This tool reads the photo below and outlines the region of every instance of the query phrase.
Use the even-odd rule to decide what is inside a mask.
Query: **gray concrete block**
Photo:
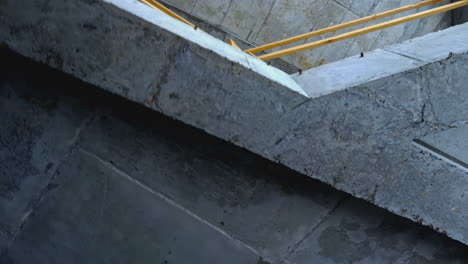
[[[466,53],[459,56],[455,55],[450,59],[426,65],[417,70],[407,71],[341,91],[328,96],[322,96],[311,100],[307,114],[298,116],[297,122],[291,117],[287,118],[295,123],[294,136],[287,136],[271,152],[279,156],[282,163],[292,167],[296,165],[309,175],[327,175],[328,181],[338,188],[350,190],[353,195],[365,198],[391,211],[445,232],[458,240],[465,241],[466,237],[463,225],[466,214],[459,208],[466,208],[468,200],[464,198],[464,190],[458,187],[468,185],[466,173],[426,154],[420,152],[412,144],[412,140],[421,136],[448,129],[448,123],[466,120],[464,96],[454,96],[450,103],[441,101],[450,96],[439,98],[434,91],[441,94],[448,89],[437,80],[452,80],[450,90],[463,91],[466,81],[462,74],[466,69],[455,72],[458,67],[465,67]],[[434,99],[437,105],[450,105],[455,111],[439,111],[431,106]],[[299,148],[302,156],[313,157],[313,162],[297,158]],[[308,143],[308,152],[303,146]],[[320,135],[320,139],[315,141],[316,135]],[[441,72],[439,67],[446,69]]]
[[[423,70],[427,70],[427,74],[423,80],[424,86],[428,88],[427,92],[427,99],[425,102],[428,112],[432,114],[433,120],[437,123],[449,126],[457,125],[467,121],[468,111],[467,75],[468,69],[468,52],[465,52],[463,56],[449,55],[448,59],[435,63],[430,67],[423,68]],[[429,115],[429,120],[432,120]]]
[[[78,150],[59,168],[58,175],[52,184],[53,188],[46,197],[2,260],[12,263],[135,263],[258,263],[259,257],[253,252],[173,204],[159,194],[135,181],[113,167]]]
[[[328,264],[349,263],[371,264],[376,263],[382,264],[405,263],[428,263],[461,264],[468,262],[468,254],[465,246],[450,240],[440,241],[441,235],[427,233],[424,227],[414,226],[409,221],[403,220],[382,210],[368,211],[366,203],[356,200],[349,200],[339,208],[311,234],[297,249],[290,259],[291,263],[301,264],[318,263]]]
[[[69,108],[73,105],[80,105],[79,101],[67,97],[65,92],[61,94],[50,94],[52,84],[46,82],[41,76],[45,71],[41,71],[27,77],[13,70],[17,67],[13,62],[8,65],[4,64],[0,66],[0,193],[0,232],[12,235],[16,234],[19,227],[28,217],[39,195],[49,182],[55,171],[75,143],[77,134],[88,117],[87,106],[83,104],[81,108]],[[1,58],[10,61],[11,56],[1,51]],[[8,236],[0,235],[0,241]]]

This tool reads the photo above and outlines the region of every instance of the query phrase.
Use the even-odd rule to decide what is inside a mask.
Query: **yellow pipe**
[[[235,48],[239,50],[241,50],[241,48],[236,44],[234,40],[230,39],[228,40],[228,44],[229,44]]]
[[[425,6],[444,1],[445,0],[426,0],[421,2],[405,6],[395,9],[376,14],[351,21],[337,25],[311,32],[267,44],[257,47],[245,50],[246,52],[255,53],[286,45],[313,37],[332,32],[371,21],[386,17],[393,15]]]
[[[157,2],[153,0],[138,0],[141,2],[147,4],[147,5],[159,10],[164,13],[185,23],[195,28],[196,26],[190,22],[178,15],[171,10],[166,7],[158,2]]]
[[[303,51],[326,45],[332,43],[365,34],[383,29],[404,23],[422,18],[452,10],[461,7],[468,5],[468,0],[462,0],[457,2],[449,4],[429,10],[410,15],[400,18],[378,24],[349,32],[325,39],[305,44],[290,48],[285,49],[267,54],[258,56],[258,58],[265,61],[280,57],[297,53]]]

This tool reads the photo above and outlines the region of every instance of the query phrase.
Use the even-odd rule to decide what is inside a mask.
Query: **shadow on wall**
[[[465,6],[465,7],[453,10],[453,25],[457,25],[462,24],[468,22],[468,6]]]

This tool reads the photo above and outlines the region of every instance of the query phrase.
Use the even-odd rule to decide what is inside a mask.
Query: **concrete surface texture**
[[[333,263],[417,263],[460,264],[468,262],[467,247],[440,234],[338,191],[324,184],[283,167],[184,124],[171,120],[149,109],[103,91],[40,65],[36,65],[10,52],[0,51],[0,108],[0,143],[0,207],[19,207],[26,216],[13,219],[18,214],[10,209],[0,215],[0,264],[35,263],[39,264],[66,263],[269,263]],[[61,131],[72,131],[73,139],[61,141],[49,135],[68,134]],[[54,162],[47,172],[35,156],[41,152],[41,159]],[[62,152],[43,151],[45,145],[60,148]],[[30,171],[18,171],[19,163]],[[50,125],[61,119],[61,126]]]
[[[468,7],[465,6],[465,7],[458,9],[454,10],[453,13],[453,24],[455,25],[462,24],[468,22]]]
[[[429,151],[434,154],[460,168],[468,172],[468,125],[461,125],[461,126],[454,128],[438,133],[429,135],[420,139],[415,139],[415,144],[419,146],[423,149]]]
[[[420,0],[363,0],[260,0],[256,1],[244,0],[166,0],[163,1],[212,24],[254,45],[261,45],[326,27],[414,3]],[[304,70],[327,63],[335,61],[364,52],[406,40],[448,27],[452,24],[452,12],[436,15],[426,19],[410,22],[410,23],[330,45],[283,58],[286,61]],[[451,1],[445,1],[439,4],[417,10],[407,12],[374,22],[374,24],[427,9],[431,7],[449,3]],[[356,27],[307,40],[312,41],[342,33],[351,30],[358,29],[371,24],[364,24]],[[307,41],[302,41],[297,44],[302,44]]]
[[[232,33],[227,31],[204,20],[202,18],[196,17],[176,7],[169,4],[166,4],[167,7],[178,14],[197,26],[210,35],[215,37],[227,43],[230,39],[234,40],[237,45],[243,50],[255,47],[256,46],[252,43],[240,38]],[[299,68],[281,58],[277,58],[269,61],[271,65],[289,74],[296,73],[299,71]]]
[[[57,1],[29,0],[17,1],[3,0],[0,12],[0,41],[20,53],[71,74],[83,80],[156,110],[314,178],[319,179],[355,196],[364,198],[395,213],[429,226],[463,242],[468,243],[468,231],[466,224],[468,202],[465,189],[468,179],[465,172],[419,149],[412,144],[412,140],[464,124],[468,113],[466,87],[468,51],[468,23],[381,50],[309,70],[298,76],[290,76],[205,34],[165,16],[135,1]],[[352,73],[347,81],[343,68]]]

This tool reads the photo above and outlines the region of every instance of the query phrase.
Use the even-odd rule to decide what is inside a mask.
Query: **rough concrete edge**
[[[376,49],[365,54],[365,58],[378,59],[382,53],[385,53],[400,57],[405,60],[414,62],[414,64],[410,66],[401,66],[397,69],[391,72],[382,72],[379,74],[374,74],[360,80],[351,79],[348,83],[342,84],[334,83],[330,83],[326,84],[328,88],[319,87],[320,91],[317,91],[313,93],[309,92],[308,95],[312,98],[317,98],[323,96],[328,95],[345,90],[351,89],[360,85],[384,78],[389,77],[418,68],[424,65],[430,63],[422,63],[414,59],[410,58],[382,49]],[[358,57],[353,56],[355,57],[350,57],[312,69],[302,73],[302,76],[297,74],[291,75],[299,84],[303,86],[307,85],[302,79],[302,77],[313,72],[318,72],[331,69],[332,72],[337,68],[342,68],[342,64],[348,67],[355,64],[353,63],[362,58]],[[330,71],[326,75],[331,75]]]
[[[400,71],[395,71],[395,73],[384,73],[381,75],[374,75],[369,78],[358,81],[352,81],[345,85],[343,85],[312,94],[308,93],[309,97],[314,98],[331,94],[341,91],[350,89],[379,79],[393,76],[402,73],[407,72],[425,65],[440,61],[447,57],[438,56],[431,59],[426,59],[420,58],[412,52],[397,52],[394,50],[398,50],[398,47],[403,47],[409,43],[418,42],[425,42],[425,38],[434,38],[438,37],[442,34],[456,30],[462,26],[468,26],[468,21],[467,23],[453,26],[449,28],[435,32],[430,33],[420,37],[415,38],[399,43],[387,46],[381,49],[376,49],[365,54],[366,57],[375,56],[375,53],[382,51],[386,52],[414,61],[414,65],[410,67],[401,67]],[[308,70],[302,73],[292,74],[291,76],[298,83],[304,87],[304,85],[301,81],[301,75],[303,76],[314,71],[318,72],[324,69],[333,68],[337,65],[346,64],[350,64],[360,58],[353,56],[355,57],[350,57],[314,68]],[[462,54],[467,51],[462,51],[460,52],[452,52],[455,54]],[[451,56],[451,52],[447,52],[447,56]]]
[[[222,28],[196,15],[183,10],[172,4],[167,2],[167,0],[160,0],[160,2],[173,11],[195,24],[199,23],[203,23],[205,25],[225,34],[225,38],[219,40],[226,41],[230,38],[234,40],[242,49],[246,49],[255,47],[257,45],[249,41],[242,38],[236,34],[232,32]],[[288,62],[282,58],[277,58],[269,61],[273,67],[275,67],[286,73],[291,74],[298,72],[300,68]],[[266,54],[264,51],[259,54]],[[198,22],[191,21],[193,20],[198,21]]]
[[[429,217],[425,217],[423,218],[408,211],[403,211],[398,207],[386,205],[379,203],[365,195],[360,194],[353,192],[351,192],[342,186],[337,186],[326,180],[306,174],[300,169],[294,168],[289,165],[281,163],[285,166],[291,168],[312,178],[319,180],[340,191],[342,191],[356,198],[364,200],[379,208],[381,208],[394,214],[410,220],[416,223],[427,227],[443,235],[467,245],[468,245],[467,241],[456,233],[458,232],[448,231],[439,225],[435,225],[433,219]],[[403,74],[410,73],[414,71],[419,71],[420,68],[429,67],[434,64],[442,64],[457,56],[464,56],[468,55],[468,49],[464,51],[451,54],[447,57],[443,57],[434,61],[421,63],[419,66],[410,68],[404,71],[395,74],[391,74],[377,78],[378,80],[368,81],[338,90],[331,93],[324,94],[323,97],[329,97],[338,92],[350,92],[350,89],[359,88],[375,81],[379,81],[381,79],[391,78]],[[455,165],[450,162],[446,162],[446,160],[441,157],[430,152],[425,149],[423,149],[411,140],[411,144],[415,151],[420,151],[424,150],[433,160],[440,160],[447,164],[447,166],[463,172],[467,172],[465,169]],[[456,127],[462,124],[467,124],[464,122],[460,123],[453,123],[446,126],[446,129]],[[315,96],[302,104],[305,104],[316,99]]]
[[[460,54],[464,52],[464,51],[447,51],[446,54],[441,55],[435,54],[435,56],[429,58],[420,56],[415,53],[414,50],[411,50],[411,45],[409,50],[404,47],[413,43],[425,42],[429,39],[444,39],[443,36],[448,35],[465,27],[468,28],[468,22],[465,23],[454,25],[448,28],[427,34],[426,35],[407,40],[403,42],[391,45],[382,49],[414,60],[423,62],[428,63],[439,61],[445,58],[451,54],[449,53]],[[468,50],[468,43],[466,50]],[[468,37],[468,31],[466,35]]]
[[[238,64],[250,70],[303,96],[308,97],[307,93],[286,73],[246,53],[241,51],[222,41],[213,37],[206,33],[195,29],[167,15],[161,15],[161,13],[136,0],[125,1],[115,0],[100,0],[123,11],[139,18],[175,35],[179,36],[190,42],[203,48],[209,50],[230,61]],[[170,28],[166,25],[172,25]]]
[[[420,139],[416,139],[414,140],[413,140],[412,144],[420,149],[425,151],[438,158],[450,164],[451,165],[456,167],[468,173],[468,168],[462,165],[464,162],[452,157],[452,156],[442,151],[436,149],[424,141]]]

